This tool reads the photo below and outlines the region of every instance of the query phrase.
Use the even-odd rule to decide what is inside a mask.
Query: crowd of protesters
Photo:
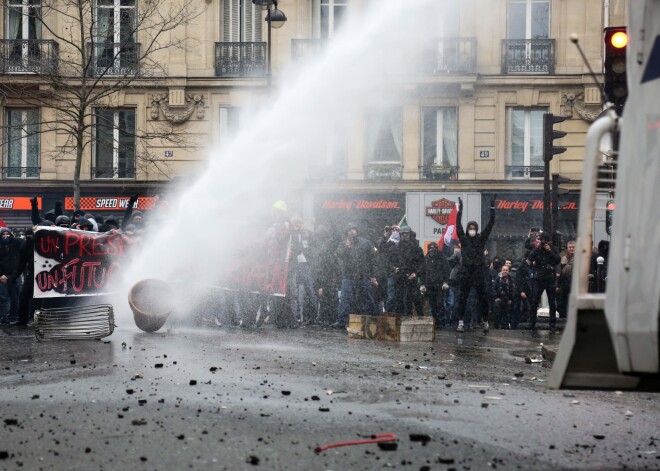
[[[538,310],[545,292],[549,311],[549,327],[553,332],[557,327],[557,318],[566,318],[574,258],[575,242],[570,240],[561,252],[555,247],[550,236],[535,228],[530,230],[524,242],[526,252],[521,260],[487,256],[486,243],[495,222],[494,199],[491,203],[489,220],[481,233],[477,221],[469,221],[464,231],[462,223],[462,202],[459,198],[457,225],[458,240],[454,243],[430,242],[425,253],[412,228],[407,225],[392,224],[384,227],[382,236],[373,242],[362,237],[358,224],[349,223],[340,234],[334,234],[327,225],[321,224],[315,232],[306,228],[301,217],[290,219],[291,248],[286,297],[291,300],[290,323],[281,326],[298,327],[308,324],[327,325],[342,329],[347,326],[350,314],[380,315],[385,312],[406,315],[433,316],[437,328],[454,329],[460,332],[470,329],[536,329]],[[594,279],[598,255],[606,257],[607,243],[602,241],[594,258]]]
[[[373,242],[362,237],[357,223],[348,224],[340,235],[323,223],[314,231],[308,230],[300,216],[289,217],[284,202],[276,202],[278,233],[287,236],[286,301],[252,301],[246,295],[223,301],[223,305],[232,307],[223,314],[223,321],[240,324],[245,310],[262,310],[262,319],[275,312],[274,305],[282,322],[273,322],[279,327],[299,327],[307,325],[325,325],[341,328],[348,326],[349,314],[380,315],[386,313],[434,317],[437,328],[456,329],[459,333],[469,329],[536,329],[538,307],[545,292],[549,310],[549,328],[555,331],[557,315],[566,318],[576,242],[570,240],[560,254],[550,236],[535,228],[531,228],[524,243],[526,251],[522,260],[487,256],[486,243],[495,222],[494,198],[491,202],[489,221],[480,233],[477,221],[468,221],[464,231],[462,221],[463,204],[459,197],[456,230],[459,240],[430,242],[425,253],[411,226],[394,224],[384,227],[382,236]],[[34,279],[33,230],[40,226],[54,226],[98,232],[122,231],[129,235],[139,233],[145,228],[142,212],[132,210],[138,196],[132,196],[121,220],[78,211],[65,215],[59,202],[41,218],[38,211],[36,198],[32,200],[32,221],[35,227],[27,230],[22,238],[7,228],[0,228],[0,324],[26,325],[30,320],[32,311],[33,283],[22,281]],[[602,287],[608,243],[601,240],[592,260],[592,292]]]
[[[96,232],[121,231],[130,236],[138,235],[144,228],[144,215],[139,211],[132,211],[138,198],[136,194],[131,198],[121,220],[114,217],[103,218],[102,216],[78,210],[69,215],[64,214],[62,202],[57,202],[52,210],[40,216],[36,197],[31,199],[31,217],[32,227],[16,232],[6,227],[0,227],[0,324],[15,326],[24,326],[30,323],[35,307],[33,298],[34,260],[34,231],[39,227],[58,227]]]

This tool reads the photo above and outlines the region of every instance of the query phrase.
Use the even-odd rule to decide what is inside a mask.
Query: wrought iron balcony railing
[[[368,180],[401,180],[403,171],[403,165],[399,162],[371,162],[365,166],[365,178]]]
[[[437,40],[434,44],[429,63],[432,68],[432,73],[437,75],[446,74],[471,74],[476,72],[476,52],[477,42],[475,37],[466,37],[464,38],[442,38]]]
[[[139,74],[140,43],[116,43],[106,42],[104,43],[87,43],[88,54],[91,59],[91,63],[87,75],[96,77],[105,76],[134,76]]]
[[[505,166],[505,172],[508,178],[514,179],[521,178],[525,179],[544,178],[544,165],[536,166],[520,166],[512,165],[510,166]]]
[[[2,175],[3,179],[38,179],[40,175],[40,167],[20,167],[9,166],[5,167],[2,167]]]
[[[555,39],[506,39],[502,41],[502,74],[554,74],[555,48]]]
[[[0,39],[0,73],[7,74],[37,73],[40,74],[53,74],[57,72],[58,66],[59,48],[58,43],[52,40],[24,39]]]
[[[266,50],[266,42],[215,42],[215,75],[218,77],[262,77],[267,75]]]
[[[92,179],[134,179],[136,175],[135,168],[126,168],[110,167],[104,166],[106,167],[92,167]]]
[[[420,178],[428,180],[447,181],[451,181],[458,180],[459,166],[428,165],[420,166]]]

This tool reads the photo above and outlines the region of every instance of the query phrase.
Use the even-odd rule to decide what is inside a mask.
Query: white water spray
[[[310,163],[319,158],[337,125],[350,129],[363,123],[365,111],[403,105],[415,94],[412,78],[420,76],[421,54],[433,45],[432,39],[441,36],[438,26],[444,0],[372,0],[369,11],[353,12],[322,54],[300,67],[293,68],[280,78],[281,88],[273,91],[266,104],[250,115],[241,114],[241,127],[230,141],[210,153],[206,170],[191,187],[169,197],[171,206],[165,221],[150,229],[148,237],[136,252],[134,262],[127,268],[116,306],[126,306],[126,294],[133,284],[145,278],[183,281],[202,285],[216,284],[246,239],[263,240],[252,222],[255,214],[266,214],[273,202],[285,195],[303,191],[309,178]]]

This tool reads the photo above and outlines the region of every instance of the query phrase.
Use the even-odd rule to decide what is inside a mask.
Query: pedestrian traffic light
[[[608,101],[615,105],[616,111],[621,111],[628,96],[626,55],[627,55],[628,36],[626,27],[609,27],[604,29],[605,50],[604,55],[604,93]]]
[[[606,204],[606,210],[605,223],[606,233],[611,236],[611,231],[613,219],[614,211],[616,206],[614,201],[612,200],[608,200]]]
[[[563,122],[566,118],[548,113],[543,114],[543,156],[545,161],[549,162],[553,159],[554,155],[566,152],[567,148],[555,146],[553,140],[562,138],[568,134],[566,132],[554,130],[554,125]]]

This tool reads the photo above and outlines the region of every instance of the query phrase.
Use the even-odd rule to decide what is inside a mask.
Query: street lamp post
[[[272,28],[278,29],[282,27],[287,20],[286,16],[282,11],[277,8],[278,0],[252,0],[252,3],[267,10],[265,21],[268,23],[267,44],[267,85],[270,90],[272,79],[272,61],[271,63],[272,48],[271,44],[272,40]]]

